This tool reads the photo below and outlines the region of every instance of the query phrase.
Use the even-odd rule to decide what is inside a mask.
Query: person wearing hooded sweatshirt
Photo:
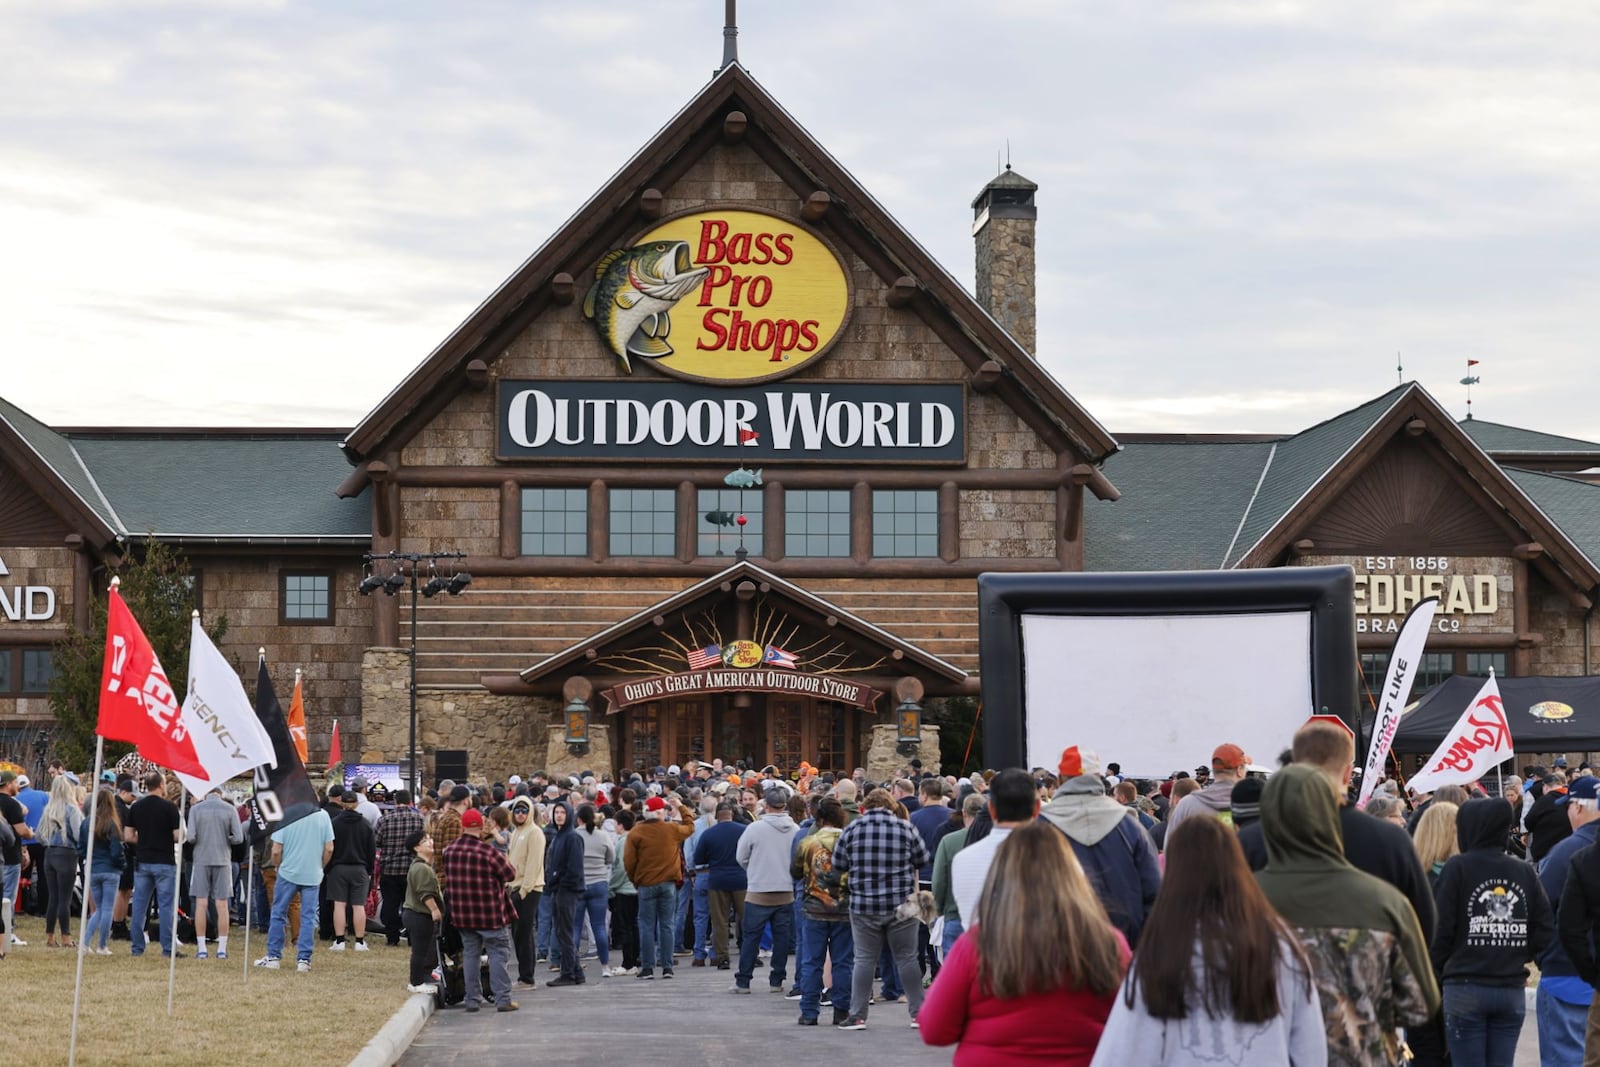
[[[518,796],[511,803],[510,808],[514,827],[508,852],[508,859],[518,874],[508,887],[518,916],[512,933],[517,962],[519,985],[530,986],[536,984],[535,966],[538,917],[544,885],[545,835],[534,816],[532,800],[526,796]]]
[[[1258,882],[1277,912],[1295,931],[1311,963],[1325,1023],[1330,1067],[1358,1067],[1399,1062],[1401,1043],[1398,1027],[1426,1024],[1440,1003],[1424,937],[1413,909],[1403,894],[1388,883],[1356,869],[1344,858],[1337,797],[1329,779],[1311,766],[1292,764],[1273,775],[1262,796],[1261,823],[1268,855],[1267,867],[1257,872]]]
[[[1098,774],[1099,766],[1094,754],[1073,748],[1064,751],[1061,765],[1062,783],[1040,814],[1067,837],[1079,862],[1110,917],[1131,947],[1135,945],[1160,888],[1160,871],[1155,847],[1137,819],[1136,811],[1107,796]]]
[[[576,940],[576,916],[586,889],[584,870],[585,851],[583,842],[579,839],[571,806],[563,800],[553,806],[562,812],[559,818],[553,816],[551,826],[555,831],[545,857],[545,894],[552,897],[553,935],[559,960],[559,976],[546,982],[550,988],[583,984],[586,980],[578,958]]]
[[[1218,818],[1231,825],[1231,795],[1233,787],[1243,776],[1250,759],[1237,744],[1221,744],[1213,751],[1209,780],[1202,788],[1188,797],[1180,807],[1172,811],[1168,818],[1166,833],[1170,834],[1185,819],[1207,815]],[[1204,767],[1196,768],[1198,778]]]
[[[1526,966],[1553,941],[1554,925],[1549,902],[1531,866],[1506,854],[1504,848],[1516,816],[1503,798],[1469,800],[1457,813],[1457,831],[1461,852],[1446,862],[1435,886],[1438,921],[1430,949],[1433,966],[1442,978],[1445,1030],[1453,1063],[1461,1066],[1512,1065],[1526,1010]]]
[[[789,793],[778,785],[768,785],[763,795],[764,811],[740,836],[736,848],[736,861],[745,869],[747,881],[739,965],[731,992],[749,994],[763,929],[771,924],[772,952],[768,975],[770,990],[781,994],[794,941],[793,917],[794,881],[790,866],[797,825],[787,811]]]

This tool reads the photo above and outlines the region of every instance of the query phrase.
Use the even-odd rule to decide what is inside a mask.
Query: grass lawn
[[[251,967],[246,985],[244,939],[238,930],[230,931],[230,960],[195,960],[193,945],[182,947],[186,957],[177,960],[173,1016],[167,1017],[168,961],[153,942],[139,959],[129,956],[129,942],[108,942],[115,956],[86,956],[78,1040],[79,1065],[151,1063],[165,1066],[263,1062],[348,1063],[406,998],[408,948],[387,948],[379,934],[368,953],[331,953],[321,941],[314,948],[311,974],[296,973],[292,942],[281,971]],[[12,1051],[33,1064],[66,1064],[68,1057],[76,950],[46,948],[43,919],[21,916],[16,931],[28,946],[11,946],[0,966],[0,983],[13,994],[6,997],[6,1029],[18,1039]],[[265,935],[251,934],[250,956],[265,956]]]

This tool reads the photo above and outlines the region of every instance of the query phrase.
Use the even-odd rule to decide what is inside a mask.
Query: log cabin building
[[[734,60],[353,429],[52,429],[0,400],[0,740],[48,748],[50,649],[71,622],[83,627],[110,565],[152,538],[180,547],[192,563],[203,613],[229,619],[222,649],[244,669],[263,646],[283,688],[303,669],[315,764],[337,717],[346,749],[371,762],[404,762],[413,718],[425,777],[664,766],[698,757],[881,772],[916,755],[935,766],[938,734],[919,714],[931,700],[978,694],[976,575],[985,571],[1205,569],[1347,562],[1356,568],[1362,669],[1377,690],[1394,626],[1420,595],[1444,598],[1418,688],[1451,673],[1593,674],[1600,541],[1600,444],[1453,417],[1412,383],[1292,436],[1110,434],[1034,358],[1036,186],[1007,167],[975,198],[976,297],[940,265]]]

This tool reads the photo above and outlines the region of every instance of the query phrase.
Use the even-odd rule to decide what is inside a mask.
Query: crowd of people
[[[197,959],[224,958],[247,893],[268,946],[256,966],[280,968],[292,935],[296,969],[308,973],[319,936],[331,952],[367,952],[369,928],[410,954],[408,989],[436,996],[457,961],[465,1011],[517,1011],[517,991],[584,986],[591,979],[672,980],[679,964],[730,971],[732,995],[763,989],[797,1003],[799,1025],[864,1030],[875,1005],[899,1005],[928,1045],[956,1045],[958,1065],[1021,1062],[1096,1065],[1229,1063],[1511,1065],[1524,1020],[1529,963],[1539,965],[1535,1009],[1543,1064],[1573,1065],[1600,1057],[1600,1022],[1593,1014],[1600,904],[1600,781],[1584,767],[1525,767],[1523,777],[1412,796],[1386,781],[1363,807],[1354,803],[1352,738],[1339,727],[1316,721],[1299,730],[1278,771],[1262,773],[1236,744],[1218,744],[1208,765],[1158,781],[1130,778],[1084,749],[1068,748],[1055,770],[1014,768],[957,778],[907,767],[889,780],[713,762],[627,774],[531,775],[489,785],[443,781],[419,798],[361,780],[329,786],[323,807],[251,845],[237,799],[215,790],[181,814],[174,785],[153,771],[140,782],[108,775],[91,821],[79,776],[54,766],[47,793],[0,772],[0,846],[4,877],[5,955],[23,866],[29,867],[49,946],[73,945],[71,900],[82,857],[94,854],[86,948],[103,955],[120,936],[141,956],[153,924],[163,956],[192,936]],[[170,927],[177,896],[193,932]]]

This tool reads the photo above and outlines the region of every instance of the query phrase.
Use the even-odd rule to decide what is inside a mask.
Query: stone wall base
[[[921,730],[921,741],[915,753],[905,756],[898,752],[898,726],[893,724],[878,724],[871,727],[871,734],[864,766],[868,781],[881,782],[895,776],[914,759],[921,759],[924,773],[939,773],[940,727],[923,723]]]

